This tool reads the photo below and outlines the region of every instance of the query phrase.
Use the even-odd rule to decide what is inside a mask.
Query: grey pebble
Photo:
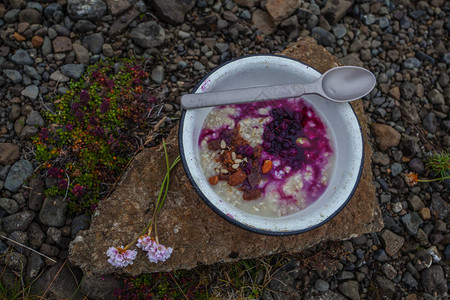
[[[23,91],[22,89],[21,95],[32,100],[36,100],[39,94],[39,90],[37,86],[33,84],[34,85],[28,85]]]
[[[80,230],[84,230],[88,228],[90,224],[90,219],[88,216],[84,215],[79,215],[75,217],[74,217],[71,224],[71,237],[72,239],[75,238],[75,237]]]
[[[437,105],[443,105],[445,104],[445,100],[443,94],[436,89],[434,89],[428,94],[428,98],[432,104]]]
[[[15,53],[11,58],[11,61],[18,65],[33,65],[34,63],[34,61],[30,56],[27,51],[26,51],[22,49],[18,49]]]
[[[402,277],[402,282],[404,283],[411,288],[416,288],[418,285],[418,283],[416,279],[412,276],[410,272],[405,272]]]
[[[390,22],[388,18],[386,17],[380,17],[378,20],[380,28],[381,29],[383,30],[389,27],[390,26]]]
[[[64,14],[64,9],[61,4],[57,3],[51,3],[45,8],[44,12],[44,16],[49,19],[54,19],[55,14],[56,12],[60,12]]]
[[[409,69],[418,68],[421,66],[421,61],[414,57],[411,57],[407,59],[406,60],[403,64],[403,68],[405,69]]]
[[[348,271],[342,271],[338,272],[338,273],[336,277],[339,280],[344,280],[353,279],[355,277],[353,273]]]
[[[177,68],[180,70],[182,70],[186,68],[187,67],[187,63],[184,61],[179,61],[177,64]]]
[[[400,85],[400,89],[401,95],[405,100],[409,100],[414,96],[416,87],[415,86],[412,82],[406,81],[408,82],[404,82]]]
[[[107,12],[107,6],[105,2],[101,0],[89,0],[88,5],[85,4],[88,3],[84,0],[71,0],[67,6],[67,11],[70,17],[75,20],[85,19],[92,20],[98,20],[102,18]]]
[[[219,54],[222,54],[226,52],[229,48],[229,44],[225,43],[218,43],[214,46],[215,50],[217,50]]]
[[[17,21],[20,11],[20,9],[10,9],[12,10],[8,10],[4,15],[3,18],[6,23],[13,23]]]
[[[345,296],[353,300],[359,300],[360,298],[359,291],[358,289],[359,285],[357,281],[346,281],[339,284],[339,291]]]
[[[154,82],[160,84],[163,82],[164,78],[164,67],[160,65],[154,67],[152,71],[151,77]]]
[[[43,205],[39,214],[39,221],[48,226],[59,227],[63,226],[65,224],[67,207],[66,203],[62,197],[47,197],[44,201]]]
[[[16,70],[8,69],[4,69],[6,70],[3,70],[4,75],[13,83],[20,83],[22,80],[22,76],[20,72]]]
[[[444,272],[442,267],[438,265],[434,265],[427,269],[426,269],[421,272],[421,282],[426,292],[431,293],[436,293],[440,296],[444,296],[447,292],[447,283],[445,277]]]
[[[324,292],[328,290],[330,285],[329,284],[327,281],[321,279],[317,279],[314,284],[314,288],[318,291],[320,292]]]
[[[180,37],[182,39],[186,39],[191,37],[189,33],[187,32],[185,32],[181,30],[178,32],[178,37]]]
[[[90,21],[86,20],[78,20],[73,27],[73,31],[76,33],[86,33],[86,32],[95,30],[98,27]]]
[[[366,26],[367,25],[369,26],[375,23],[376,22],[376,18],[373,14],[369,14],[364,16],[363,15],[363,20]]]
[[[51,40],[48,36],[45,36],[44,39],[43,46],[42,44],[41,50],[43,55],[46,56],[52,53],[53,52],[53,48]]]
[[[31,126],[35,126],[42,127],[45,125],[45,122],[41,115],[38,111],[32,110],[28,115],[26,120],[26,124]]]
[[[18,212],[19,208],[17,202],[12,199],[6,198],[0,198],[0,207],[5,210],[9,215],[14,214]]]
[[[336,39],[334,35],[326,30],[320,27],[314,27],[311,32],[313,38],[321,45],[327,47],[333,47],[336,42]]]
[[[42,79],[36,68],[26,65],[24,67],[25,74],[26,74],[31,78],[40,81]]]
[[[80,78],[81,77],[85,70],[85,68],[83,64],[67,64],[60,67],[63,74],[71,78],[76,80]]]
[[[92,54],[100,54],[102,50],[102,47],[104,43],[104,38],[102,33],[100,32],[101,33],[97,33],[86,36],[83,38],[82,43]]]
[[[346,34],[347,33],[347,29],[343,24],[339,24],[334,27],[333,28],[333,32],[336,38],[339,39],[343,38]]]
[[[396,163],[392,164],[391,168],[391,172],[392,176],[396,176],[400,174],[403,170],[402,165],[399,163]]]
[[[146,48],[152,48],[157,47],[163,44],[165,39],[165,31],[160,25],[153,21],[148,22],[140,23],[136,28],[132,29],[131,34],[133,41],[141,47]]]
[[[6,254],[5,258],[6,262],[6,265],[13,270],[20,272],[21,271],[26,267],[28,261],[26,256],[20,253],[16,252],[11,252],[7,254]]]
[[[20,253],[23,253],[24,249],[25,248],[21,245],[27,245],[28,236],[26,232],[22,231],[13,231],[9,236],[10,240],[11,239],[21,244],[14,243],[11,241],[7,241],[7,245],[8,243],[11,247],[12,245],[14,249]]]
[[[23,184],[26,179],[31,175],[34,170],[32,164],[28,161],[23,159],[16,162],[11,168],[7,176],[4,184],[4,188],[5,188],[12,192],[17,192]]]
[[[425,129],[431,133],[435,133],[437,129],[438,123],[436,115],[432,112],[428,112],[423,119],[422,123],[424,128]]]
[[[379,249],[374,252],[373,257],[376,261],[382,262],[386,262],[388,261],[388,257],[384,249]]]
[[[389,203],[391,200],[392,196],[388,194],[382,194],[380,197],[380,201],[382,204],[385,203]]]
[[[3,231],[8,234],[13,232],[14,231],[25,231],[31,223],[33,220],[35,215],[34,212],[30,211],[22,211],[24,212],[19,212],[15,214],[2,218],[2,221]]]
[[[201,71],[205,69],[204,65],[199,62],[200,61],[195,61],[193,65],[194,70],[199,71]]]
[[[417,212],[413,212],[408,214],[407,214],[402,217],[401,220],[406,229],[410,235],[416,235],[420,226],[423,224],[423,220]]]

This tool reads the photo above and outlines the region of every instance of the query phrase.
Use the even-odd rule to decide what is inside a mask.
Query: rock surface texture
[[[205,265],[221,262],[228,262],[246,258],[252,258],[286,252],[294,253],[299,252],[322,241],[347,239],[367,233],[381,230],[383,226],[380,210],[375,200],[375,192],[372,182],[370,161],[371,149],[367,141],[368,129],[360,101],[353,104],[363,129],[366,150],[363,175],[355,194],[345,208],[333,219],[321,227],[300,235],[281,237],[266,236],[248,232],[227,222],[214,213],[200,198],[192,187],[180,165],[174,169],[167,201],[159,217],[158,229],[160,241],[167,246],[173,247],[174,251],[170,259],[160,264],[150,264],[144,254],[140,252],[134,264],[124,269],[123,272],[135,275],[143,273],[181,269],[190,269],[201,264]],[[72,243],[70,249],[70,259],[87,274],[106,274],[116,271],[107,261],[106,250],[112,245],[124,245],[133,240],[146,224],[152,213],[153,206],[149,204],[156,198],[163,174],[153,170],[164,170],[164,156],[161,146],[154,149],[148,149],[138,154],[124,176],[121,184],[108,200],[100,203],[89,230],[81,232]],[[325,49],[320,46],[311,38],[305,38],[287,48],[282,54],[305,62],[322,72],[338,65],[338,61]],[[171,161],[178,155],[177,133],[174,129],[167,141]]]

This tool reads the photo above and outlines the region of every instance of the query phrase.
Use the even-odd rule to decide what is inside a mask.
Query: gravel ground
[[[70,0],[29,2],[24,0],[5,0],[0,5],[0,233],[57,260],[56,264],[3,239],[0,242],[0,265],[7,273],[20,272],[23,265],[26,280],[34,279],[45,266],[49,266],[39,280],[36,291],[44,291],[58,266],[68,257],[68,245],[78,231],[87,227],[90,220],[84,216],[69,218],[63,205],[55,207],[45,203],[41,192],[46,184],[40,180],[26,181],[36,167],[30,139],[46,124],[42,116],[48,105],[45,99],[66,93],[68,80],[80,78],[87,66],[107,57],[154,57],[159,62],[151,69],[151,77],[162,102],[162,111],[174,121],[180,116],[179,98],[181,94],[189,92],[206,73],[227,60],[247,54],[279,52],[300,36],[312,36],[345,64],[364,66],[377,76],[377,86],[363,101],[366,114],[371,127],[373,149],[373,177],[385,224],[381,232],[366,235],[340,243],[348,255],[328,268],[298,270],[298,262],[294,258],[275,277],[264,292],[262,299],[442,299],[447,297],[450,252],[448,223],[450,179],[440,183],[424,183],[411,187],[405,183],[404,174],[413,171],[422,176],[428,176],[424,163],[431,152],[450,149],[450,103],[449,64],[450,2],[442,0],[420,1],[398,0],[373,1],[367,0],[338,0],[284,1],[234,0],[138,1],[90,0],[90,6],[83,5],[83,0]],[[51,293],[60,297],[70,290],[70,283],[51,288]],[[70,278],[73,274],[61,272],[60,278]],[[2,276],[4,284],[10,282],[10,276]]]

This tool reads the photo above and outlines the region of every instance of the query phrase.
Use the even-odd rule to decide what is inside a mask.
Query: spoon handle
[[[181,106],[185,109],[189,109],[205,107],[244,103],[268,100],[274,100],[288,98],[299,97],[305,94],[305,89],[309,84],[289,84],[287,85],[280,85],[266,86],[247,88],[213,92],[189,94],[183,95],[181,98]]]

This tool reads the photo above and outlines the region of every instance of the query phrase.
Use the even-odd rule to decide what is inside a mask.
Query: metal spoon
[[[204,93],[188,94],[181,96],[181,104],[184,109],[189,109],[242,103],[259,101],[283,99],[297,97],[308,94],[316,94],[328,100],[336,102],[348,102],[356,100],[368,94],[374,87],[376,83],[375,76],[369,71],[363,68],[354,66],[342,66],[333,68],[324,73],[317,81],[309,84],[303,84],[299,83],[295,84],[264,86]]]

